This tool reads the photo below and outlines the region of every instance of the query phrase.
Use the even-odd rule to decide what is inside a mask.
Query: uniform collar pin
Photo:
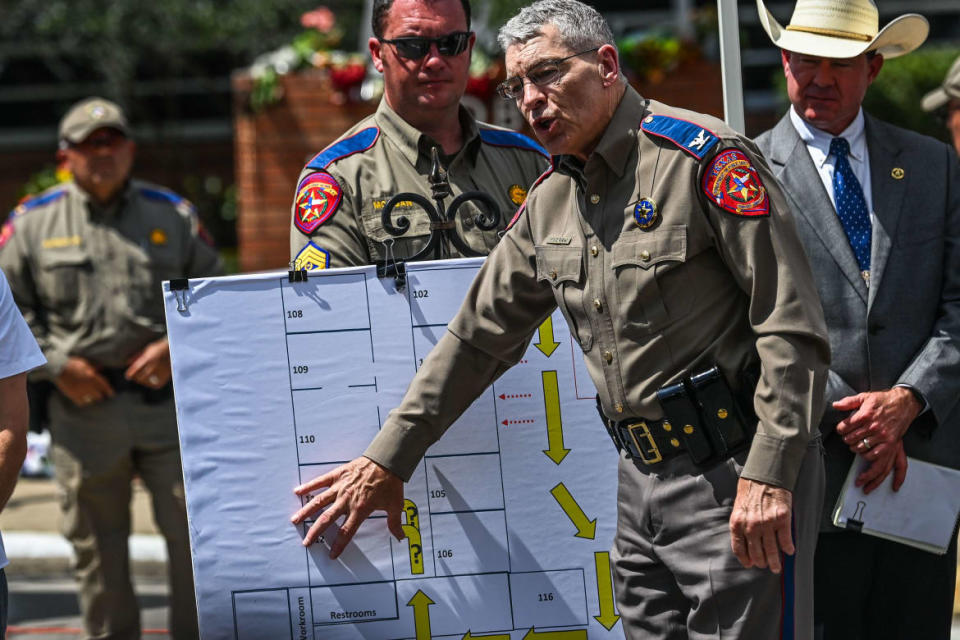
[[[904,169],[900,167],[894,167],[891,171],[891,175],[893,179],[899,180],[903,179],[905,175]]]

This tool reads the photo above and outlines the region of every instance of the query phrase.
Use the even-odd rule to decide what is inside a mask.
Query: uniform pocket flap
[[[399,240],[419,236],[428,236],[430,232],[430,219],[426,212],[418,207],[412,208],[401,203],[401,205],[394,208],[391,214],[390,221],[393,226],[399,227],[398,220],[402,217],[406,218],[410,224],[409,228],[402,236],[394,236],[387,232],[382,223],[383,208],[376,209],[363,215],[363,222],[367,236],[374,241],[381,243],[391,238]]]
[[[564,282],[579,282],[582,268],[582,247],[535,246],[538,280],[545,280],[556,286]]]
[[[80,246],[71,246],[54,249],[48,249],[40,252],[38,261],[39,265],[42,269],[55,269],[67,267],[78,267],[90,265],[91,261],[89,256],[85,249]]]
[[[651,231],[630,231],[623,233],[613,247],[612,256],[612,267],[617,268],[627,265],[632,265],[647,269],[655,265],[666,262],[684,262],[686,258],[687,244],[687,230],[684,225],[661,227]]]

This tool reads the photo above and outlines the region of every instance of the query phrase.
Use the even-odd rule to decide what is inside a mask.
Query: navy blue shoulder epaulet
[[[482,142],[495,146],[519,148],[536,152],[550,159],[550,154],[540,145],[525,135],[512,131],[507,131],[496,129],[490,129],[479,127],[479,134]]]
[[[176,205],[184,201],[183,197],[173,192],[168,190],[149,187],[139,187],[140,194],[149,199],[157,201],[167,202]]]
[[[348,137],[336,142],[319,153],[305,167],[317,170],[324,170],[333,162],[350,155],[370,149],[378,140],[380,131],[378,127],[374,126],[362,130]]]
[[[669,140],[679,147],[699,160],[703,160],[713,146],[719,142],[719,138],[716,134],[702,126],[689,121],[664,115],[649,115],[641,122],[641,129],[651,135]]]
[[[28,199],[22,202],[14,208],[10,215],[11,218],[17,216],[22,215],[33,209],[53,202],[63,197],[67,194],[66,188],[61,187],[40,195]]]
[[[191,215],[196,213],[195,207],[190,201],[176,193],[167,189],[154,187],[142,186],[137,188],[141,195],[150,200],[168,203],[178,208],[185,208]]]

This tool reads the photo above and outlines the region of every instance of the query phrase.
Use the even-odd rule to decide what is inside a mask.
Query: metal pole
[[[726,123],[740,133],[745,133],[745,123],[739,37],[738,12],[736,0],[718,0],[718,13],[722,72],[722,79],[724,110]]]

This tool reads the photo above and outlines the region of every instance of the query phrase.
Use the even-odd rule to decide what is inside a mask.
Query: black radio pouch
[[[704,428],[702,420],[694,400],[690,397],[688,388],[682,381],[675,384],[663,387],[656,392],[666,421],[670,424],[669,432],[682,440],[688,454],[694,463],[699,464],[708,460],[714,456],[714,450]]]
[[[689,382],[702,414],[705,428],[714,444],[715,451],[719,457],[726,458],[748,440],[747,422],[739,404],[720,370],[715,366],[690,378]]]

